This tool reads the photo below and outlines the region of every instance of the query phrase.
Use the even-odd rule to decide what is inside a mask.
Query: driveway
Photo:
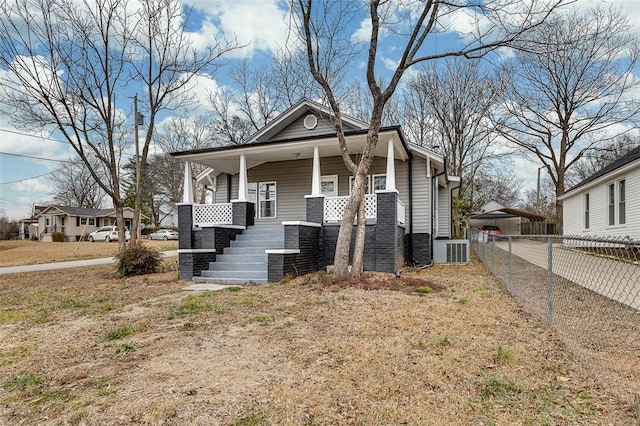
[[[606,257],[583,253],[563,246],[559,244],[552,244],[552,255],[553,273],[602,295],[640,311],[640,266],[635,263],[628,263],[611,259]],[[539,242],[527,239],[512,239],[512,254],[544,269],[548,269],[548,242]],[[508,241],[496,242],[496,247],[509,252]]]
[[[0,268],[0,275],[30,272],[34,272],[52,270],[83,267],[116,263],[113,257],[109,257],[107,258],[89,259],[83,260],[60,262],[56,262],[44,264],[38,264],[4,267]],[[162,252],[164,257],[174,257],[178,256],[178,251],[175,250]]]

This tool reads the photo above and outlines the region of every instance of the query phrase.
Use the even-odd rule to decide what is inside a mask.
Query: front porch
[[[218,204],[192,204],[184,203],[179,206],[179,251],[180,279],[201,282],[232,283],[259,283],[280,281],[285,275],[296,276],[324,269],[333,263],[339,228],[348,197],[328,197],[320,196],[306,196],[306,216],[298,221],[284,221],[279,225],[255,224],[255,203],[237,201]],[[399,200],[397,191],[379,191],[375,194],[366,196],[366,210],[367,221],[365,241],[364,269],[385,272],[394,272],[404,264],[404,204]]]

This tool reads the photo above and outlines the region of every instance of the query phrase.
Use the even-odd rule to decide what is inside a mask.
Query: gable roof
[[[259,142],[265,142],[271,140],[276,140],[275,136],[284,129],[303,116],[311,113],[316,114],[329,120],[334,116],[333,111],[329,108],[319,103],[310,100],[306,98],[302,98],[301,100],[292,105],[270,122],[250,136],[244,143],[249,144]],[[342,122],[345,132],[368,129],[368,124],[355,118],[342,114]]]
[[[540,214],[519,209],[512,208],[506,207],[501,208],[492,210],[484,212],[476,212],[469,215],[469,219],[499,219],[503,218],[524,217],[536,221],[543,221],[548,220],[546,216]]]
[[[590,183],[595,181],[635,161],[640,160],[640,145],[638,147],[602,168],[561,195],[562,196],[587,185]]]

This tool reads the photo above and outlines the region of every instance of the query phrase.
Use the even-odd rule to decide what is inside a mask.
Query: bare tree
[[[144,85],[145,91],[141,99],[148,118],[144,140],[138,161],[138,179],[146,175],[147,161],[158,114],[167,110],[174,110],[187,106],[193,100],[185,95],[193,86],[193,82],[198,74],[207,72],[212,73],[220,64],[220,56],[241,46],[235,41],[212,39],[212,43],[201,50],[193,49],[193,43],[185,31],[189,21],[189,16],[183,9],[182,2],[175,0],[148,0],[142,3],[136,15],[138,24],[132,28],[130,33],[133,56],[140,59],[131,61],[135,78]],[[139,217],[142,204],[143,192],[137,191],[135,201],[135,218]],[[139,226],[138,220],[134,220],[131,232],[131,243],[135,244]]]
[[[299,34],[303,41],[311,74],[322,88],[335,117],[334,126],[346,168],[355,176],[353,190],[347,203],[339,233],[334,264],[337,277],[360,276],[363,264],[365,219],[362,213],[366,175],[372,162],[385,108],[406,71],[414,65],[436,59],[451,56],[480,57],[500,47],[512,45],[528,31],[541,23],[563,1],[487,1],[475,3],[464,1],[403,1],[393,2],[374,0],[368,1],[368,9],[363,9],[360,2],[337,2],[327,1],[315,3],[311,0],[293,0],[292,9]],[[373,99],[366,145],[357,165],[349,155],[341,119],[342,111],[339,101],[338,88],[330,78],[334,75],[339,75],[352,63],[360,51],[349,31],[351,23],[368,15],[366,21],[372,30],[366,48],[366,82]],[[466,34],[459,49],[441,51],[425,41],[443,31],[457,13],[466,13],[476,19],[474,30]],[[387,83],[382,85],[376,79],[380,37],[386,34],[395,35],[400,56]],[[348,268],[352,225],[357,215],[358,217],[352,269]]]
[[[151,0],[140,3],[140,9],[132,11],[127,0],[77,1],[67,0],[7,0],[0,3],[0,62],[9,71],[1,82],[3,103],[9,115],[17,122],[27,126],[58,131],[77,153],[97,183],[111,197],[118,223],[123,223],[123,198],[121,194],[120,168],[123,150],[135,142],[126,126],[126,116],[117,106],[132,102],[120,94],[128,87],[142,83],[145,89],[142,99],[149,120],[139,162],[139,174],[143,175],[157,115],[160,111],[185,106],[184,93],[197,73],[210,70],[222,53],[237,46],[232,42],[215,43],[201,52],[193,50],[190,40],[185,33],[188,18],[177,0]],[[119,227],[119,250],[125,249],[124,227]],[[132,229],[132,244],[139,226],[136,214]],[[140,210],[141,198],[136,196],[136,211]],[[106,172],[103,176],[94,168],[96,164]]]
[[[128,25],[121,0],[107,0],[91,6],[87,3],[81,4],[67,0],[15,0],[0,3],[0,27],[2,35],[0,46],[0,61],[8,72],[0,83],[6,112],[14,121],[28,127],[58,130],[82,160],[95,181],[110,197],[115,208],[118,223],[123,223],[123,202],[120,193],[120,161],[124,143],[121,130],[126,119],[117,109],[118,91],[126,79],[125,65],[127,61],[125,50],[129,43],[128,36],[118,29]],[[107,172],[103,175],[93,167],[97,164]],[[124,250],[125,240],[122,234],[118,246]]]
[[[222,145],[236,145],[244,143],[250,135],[261,128],[298,100],[307,97],[319,97],[320,90],[314,80],[300,63],[304,60],[299,51],[292,53],[284,51],[275,53],[267,64],[261,63],[257,67],[251,68],[251,64],[245,60],[231,70],[230,76],[235,84],[235,89],[225,87],[209,95],[215,137]]]
[[[519,204],[522,209],[544,215],[548,218],[552,218],[555,214],[555,202],[556,198],[554,185],[550,178],[546,177],[541,180],[539,192],[537,188],[530,188],[525,191]]]
[[[566,178],[567,185],[570,187],[575,185],[592,175],[602,168],[631,151],[640,145],[640,135],[624,134],[598,148],[597,151],[584,155],[580,161],[576,163],[572,170],[567,173]]]
[[[61,168],[59,172],[51,175],[51,180],[55,185],[54,202],[66,205],[77,207],[97,209],[103,207],[104,192],[96,182],[84,163],[70,160],[68,166]],[[99,172],[100,168],[96,165],[93,169]]]
[[[557,197],[565,191],[567,172],[585,156],[592,153],[617,134],[616,125],[624,123],[634,123],[640,110],[640,103],[632,97],[632,89],[637,88],[640,82],[631,72],[638,63],[638,39],[628,32],[630,26],[624,15],[613,9],[594,8],[584,13],[574,11],[565,15],[555,15],[532,32],[532,40],[519,45],[521,49],[507,70],[512,77],[505,108],[508,119],[502,135],[540,162],[546,169],[554,184]],[[561,201],[556,201],[556,220],[561,225],[563,213]]]
[[[480,61],[459,58],[448,58],[442,63],[434,63],[424,67],[409,78],[403,93],[405,127],[420,143],[444,153],[450,173],[461,178],[460,198],[468,197],[478,171],[510,153],[498,139],[499,134],[495,129],[492,118],[493,112],[502,96],[506,83],[504,76],[482,70]],[[463,212],[459,211],[460,204],[454,204],[453,214],[456,234],[460,234],[461,230],[460,226]]]

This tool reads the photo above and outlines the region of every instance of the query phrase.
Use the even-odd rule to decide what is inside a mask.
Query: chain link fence
[[[607,386],[626,399],[640,394],[640,241],[627,238],[589,238],[563,235],[517,236],[495,235],[469,228],[468,236],[471,247],[484,264],[504,283],[510,293],[522,301],[529,309],[549,323],[563,339],[569,348],[581,358]]]

